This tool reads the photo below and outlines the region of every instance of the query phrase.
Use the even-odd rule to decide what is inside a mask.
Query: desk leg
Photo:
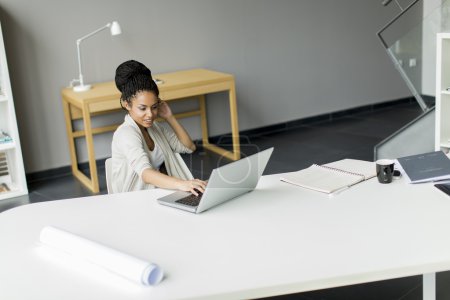
[[[77,165],[78,165],[77,157],[76,154],[75,143],[74,139],[72,123],[70,111],[70,105],[68,101],[66,101],[63,97],[63,107],[65,119],[67,135],[69,144],[70,155],[71,159],[71,165],[72,171],[75,175],[75,173],[78,169]]]
[[[89,109],[89,104],[85,103],[83,107],[83,118],[86,141],[88,153],[89,166],[91,179],[90,178],[90,183],[88,186],[94,193],[98,193],[99,191],[98,175],[97,172],[95,156],[93,140],[93,136],[91,124],[91,119]]]
[[[228,90],[229,94],[230,118],[232,134],[233,151],[228,151],[221,147],[209,143],[207,125],[206,108],[204,95],[199,96],[200,104],[201,123],[202,129],[202,136],[203,148],[214,152],[227,158],[231,160],[236,160],[240,159],[240,146],[239,135],[238,122],[237,109],[236,96],[234,82],[233,82]]]
[[[429,273],[423,275],[423,300],[436,300],[436,273]]]
[[[238,120],[237,109],[236,94],[234,82],[233,83],[233,84],[229,91],[230,118],[232,132],[233,154],[233,159],[236,160],[240,159],[240,144],[239,137]]]
[[[205,96],[200,94],[199,99],[200,112],[201,120],[202,138],[202,142],[203,146],[208,145],[209,145],[209,140],[208,129],[206,111],[206,105]]]

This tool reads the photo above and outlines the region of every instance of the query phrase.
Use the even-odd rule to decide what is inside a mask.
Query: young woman
[[[128,112],[123,123],[117,129],[114,134],[112,144],[112,189],[114,193],[139,190],[157,187],[191,192],[196,195],[205,190],[206,182],[198,179],[194,179],[179,153],[192,153],[196,148],[187,132],[177,121],[167,103],[159,99],[159,90],[151,75],[151,71],[143,64],[133,60],[125,62],[118,66],[115,77],[115,83],[121,94],[121,106]],[[154,122],[157,117],[164,119],[166,124]]]

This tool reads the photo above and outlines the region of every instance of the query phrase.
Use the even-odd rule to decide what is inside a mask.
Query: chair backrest
[[[112,194],[112,181],[111,183],[112,177],[112,158],[109,158],[105,160],[105,170],[106,182],[108,194]]]

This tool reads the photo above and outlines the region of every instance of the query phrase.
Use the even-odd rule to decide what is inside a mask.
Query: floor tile
[[[94,194],[82,184],[74,177],[70,175],[66,175],[68,176],[63,176],[49,180],[40,181],[36,181],[29,184],[29,189],[30,191],[39,193],[40,196],[46,197],[50,200],[56,200],[68,198],[80,197],[89,196]],[[106,190],[106,182],[103,177],[99,176],[99,182],[102,190]]]
[[[421,293],[421,276],[409,277],[362,284],[333,288],[302,293],[265,298],[267,300],[282,300],[299,299],[296,297],[304,297],[311,300],[397,300],[409,294],[413,297],[417,294],[414,290],[418,289]],[[411,300],[415,298],[407,298]]]
[[[30,202],[30,194],[28,195],[26,195],[12,198],[3,200],[0,201],[0,213],[7,210],[23,205],[31,203]]]
[[[394,110],[395,109],[385,109],[373,112],[368,113],[368,112],[354,115],[354,117],[368,119],[381,120],[389,122],[393,124],[397,124],[397,126],[402,126],[417,117],[422,114],[422,111],[417,109],[417,107],[412,107],[404,107],[402,108],[398,107]]]
[[[441,272],[437,273],[436,278],[436,294],[438,300],[441,299],[450,299],[450,271],[445,271],[447,272]]]
[[[289,143],[294,142],[301,147],[308,146],[318,148],[322,148],[322,152],[332,148],[333,149],[344,151],[352,151],[357,147],[364,145],[368,145],[372,147],[382,140],[381,138],[377,137],[369,136],[365,134],[358,134],[349,130],[346,132],[341,131],[337,128],[331,127],[332,125],[328,123],[328,127],[321,125],[308,127],[304,126],[282,133],[268,135],[262,136],[268,139],[272,143],[287,150],[296,151],[295,147],[289,147]]]
[[[347,133],[351,133],[360,136],[372,137],[381,139],[385,138],[393,133],[402,127],[386,120],[371,119],[367,118],[346,117],[341,119],[334,121],[332,127],[329,129],[336,132]],[[319,127],[326,127],[331,125],[323,124]]]

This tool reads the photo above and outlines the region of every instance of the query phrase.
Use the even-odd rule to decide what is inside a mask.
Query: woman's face
[[[126,101],[125,106],[133,120],[140,126],[146,128],[151,127],[154,121],[157,117],[158,113],[159,100],[153,92],[145,91],[137,93],[135,97],[131,100],[131,106]]]

